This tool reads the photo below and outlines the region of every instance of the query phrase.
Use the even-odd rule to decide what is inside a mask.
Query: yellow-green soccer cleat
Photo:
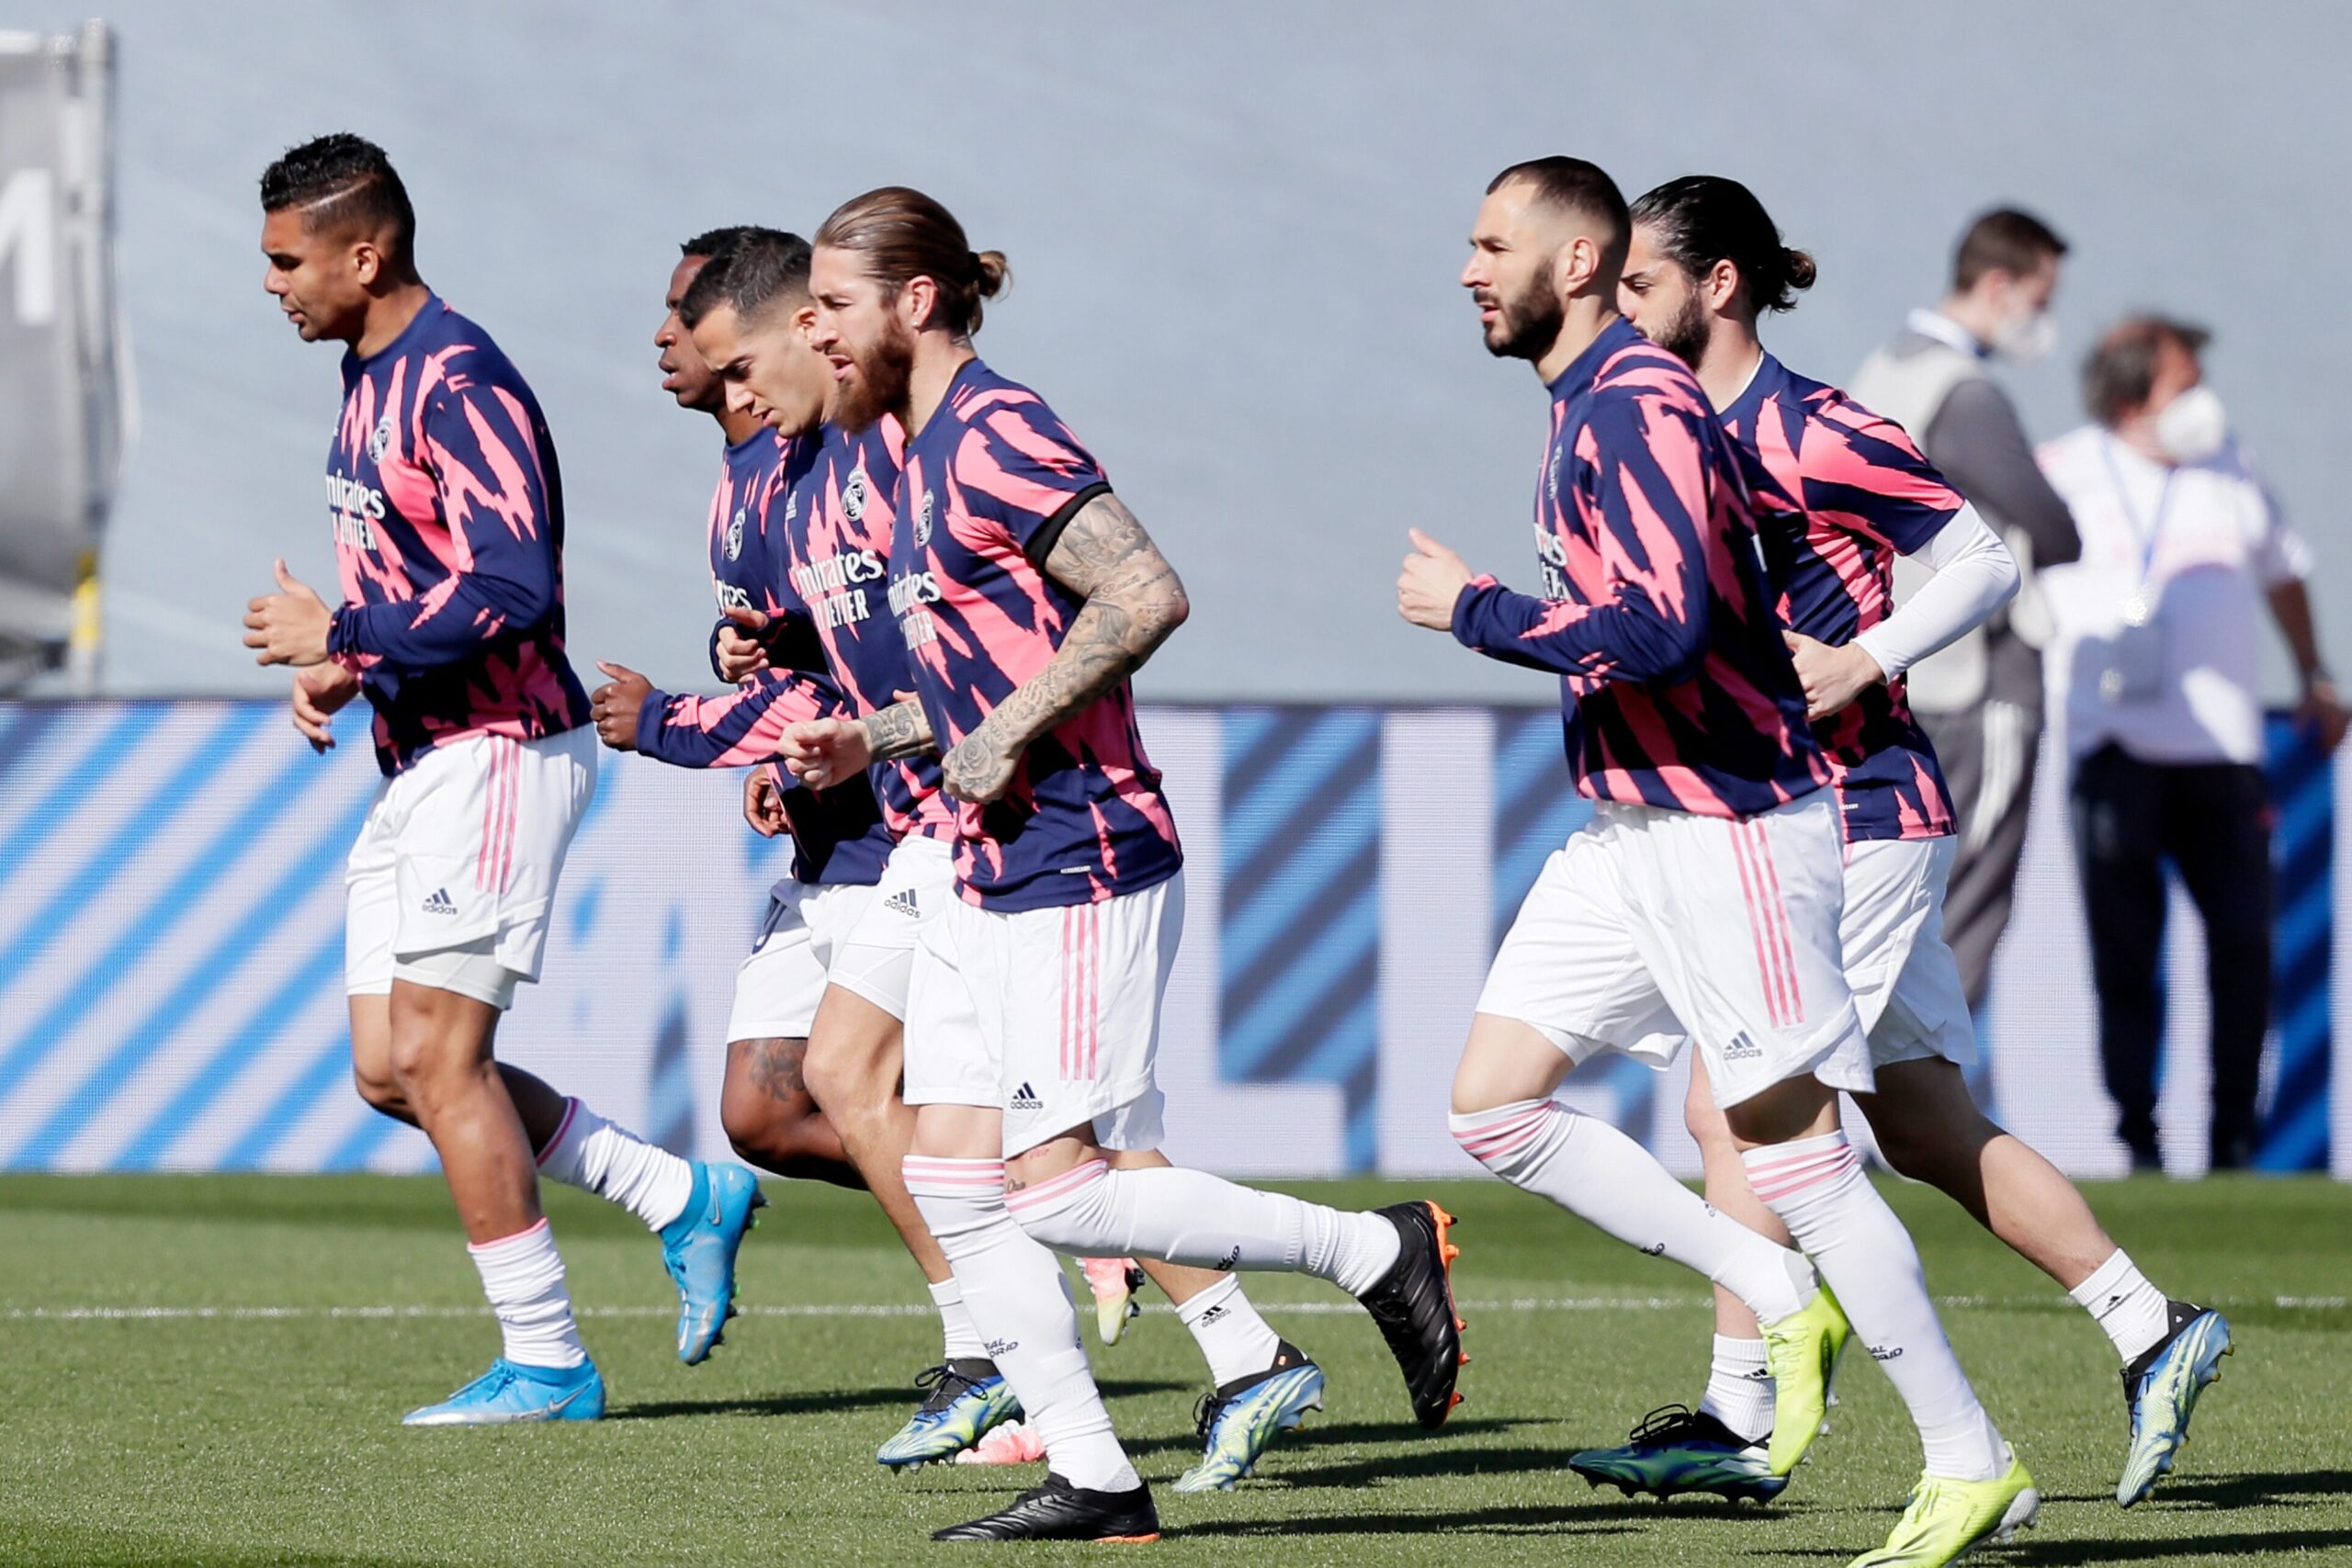
[[[1148,1279],[1135,1260],[1122,1258],[1081,1258],[1080,1261],[1097,1307],[1099,1337],[1105,1346],[1118,1345],[1130,1323],[1142,1314],[1142,1307],[1138,1296]]]
[[[2115,1495],[2117,1503],[2127,1509],[2145,1498],[2160,1478],[2172,1469],[2177,1450],[2188,1442],[2189,1418],[2204,1388],[2221,1378],[2220,1359],[2234,1352],[2231,1326],[2221,1314],[2187,1303],[2168,1302],[2168,1337],[2134,1361],[2122,1374],[2130,1428],[2130,1447]]]
[[[1994,1481],[1968,1482],[1924,1475],[1914,1491],[1908,1506],[1883,1547],[1854,1559],[1848,1568],[1943,1568],[1987,1541],[2005,1541],[2034,1522],[2041,1500],[2030,1474],[2010,1451],[2008,1472]]]
[[[1763,1328],[1770,1369],[1775,1381],[1775,1414],[1767,1465],[1771,1474],[1785,1477],[1792,1472],[1821,1431],[1827,1414],[1829,1388],[1852,1327],[1826,1280],[1800,1311]]]

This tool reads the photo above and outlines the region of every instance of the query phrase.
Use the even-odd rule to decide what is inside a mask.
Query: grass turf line
[[[894,1479],[870,1457],[911,1406],[910,1376],[938,1355],[927,1316],[747,1316],[703,1369],[674,1362],[657,1243],[617,1210],[557,1191],[550,1211],[582,1304],[589,1344],[612,1385],[613,1416],[596,1427],[405,1432],[396,1417],[476,1374],[496,1349],[445,1194],[429,1178],[0,1178],[0,1314],[96,1308],[293,1308],[290,1316],[9,1318],[0,1340],[0,1563],[73,1564],[813,1563],[928,1559],[927,1530],[989,1510],[1039,1472],[947,1466]],[[1492,1310],[1471,1318],[1465,1404],[1440,1437],[1419,1434],[1374,1329],[1353,1314],[1273,1316],[1332,1375],[1329,1405],[1233,1495],[1159,1498],[1169,1537],[1148,1560],[1171,1565],[1422,1562],[1834,1565],[1882,1540],[1917,1468],[1917,1442],[1883,1380],[1858,1363],[1833,1427],[1781,1506],[1768,1511],[1591,1492],[1562,1462],[1574,1449],[1613,1442],[1653,1404],[1695,1399],[1703,1380],[1709,1319],[1698,1281],[1499,1185],[1349,1182],[1299,1188],[1322,1201],[1367,1205],[1431,1190],[1464,1219],[1459,1293],[1474,1301],[1688,1301],[1685,1305]],[[1889,1188],[1919,1242],[1961,1356],[2047,1495],[2042,1526],[1986,1564],[2277,1564],[2352,1562],[2352,1190],[2321,1181],[2233,1179],[2190,1185],[2143,1179],[2089,1190],[2103,1220],[2160,1285],[2228,1306],[2243,1348],[2200,1412],[2178,1472],[2129,1515],[2110,1501],[2124,1429],[2111,1351],[2086,1316],[1936,1194]],[[922,1303],[920,1280],[869,1202],[856,1195],[783,1182],[742,1262],[749,1306]],[[1169,1482],[1196,1457],[1190,1414],[1204,1374],[1179,1324],[1156,1314],[1095,1359],[1122,1431],[1148,1479]],[[1333,1300],[1315,1282],[1252,1275],[1250,1292],[1267,1304]],[[1089,1548],[1027,1548],[1017,1561],[1091,1560]],[[390,1305],[425,1315],[330,1316],[331,1309]]]

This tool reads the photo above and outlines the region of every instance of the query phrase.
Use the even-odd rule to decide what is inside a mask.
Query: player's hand
[[[332,733],[332,716],[359,694],[362,685],[357,676],[339,664],[324,662],[298,670],[293,682],[289,705],[293,727],[308,740],[314,751],[323,754],[337,744]]]
[[[2332,753],[2344,739],[2352,718],[2331,680],[2323,676],[2312,680],[2306,688],[2296,715],[2323,753]]]
[[[636,750],[639,716],[647,695],[652,690],[650,681],[643,675],[619,664],[599,660],[595,667],[610,680],[591,694],[592,717],[603,744],[615,750],[628,751]]]
[[[1023,749],[1004,742],[992,720],[986,721],[945,754],[942,762],[943,790],[954,798],[983,805],[1001,798],[1009,791]]]
[[[257,650],[257,663],[309,667],[326,660],[332,613],[317,592],[294,578],[281,558],[273,564],[278,592],[251,599],[244,620],[243,645]]]
[[[752,768],[747,775],[744,790],[743,810],[746,820],[763,838],[775,838],[786,831],[788,826],[783,806],[783,793],[772,766],[763,764]]]
[[[1782,632],[1806,699],[1808,721],[1816,721],[1843,710],[1865,689],[1886,681],[1884,671],[1859,641],[1836,648],[1792,631]]]
[[[1461,556],[1416,528],[1408,531],[1415,552],[1405,558],[1397,585],[1397,604],[1401,615],[1410,623],[1438,631],[1451,631],[1455,604],[1475,577]]]
[[[737,683],[752,675],[769,668],[766,647],[762,637],[771,620],[765,614],[744,605],[729,608],[726,614],[732,625],[719,630],[717,645],[718,666],[723,678]]]
[[[795,780],[812,789],[825,789],[864,772],[871,761],[871,739],[864,725],[854,719],[834,717],[794,723],[786,729],[779,744],[779,755]]]

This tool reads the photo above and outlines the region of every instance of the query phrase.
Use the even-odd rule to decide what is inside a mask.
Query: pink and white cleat
[[[1086,1258],[1079,1260],[1096,1302],[1100,1338],[1107,1347],[1118,1344],[1130,1322],[1142,1314],[1137,1296],[1148,1278],[1133,1258]]]

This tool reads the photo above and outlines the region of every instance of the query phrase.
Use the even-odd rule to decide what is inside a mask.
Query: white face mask
[[[2228,435],[2227,415],[2221,399],[2209,386],[2199,383],[2174,398],[2154,416],[2154,432],[2158,446],[2177,464],[2192,465],[2205,461],[2221,453]]]
[[[2055,348],[2057,334],[2055,325],[2045,310],[2032,310],[2008,319],[1993,334],[1988,345],[1997,354],[2016,363],[2030,363],[2045,357]]]

